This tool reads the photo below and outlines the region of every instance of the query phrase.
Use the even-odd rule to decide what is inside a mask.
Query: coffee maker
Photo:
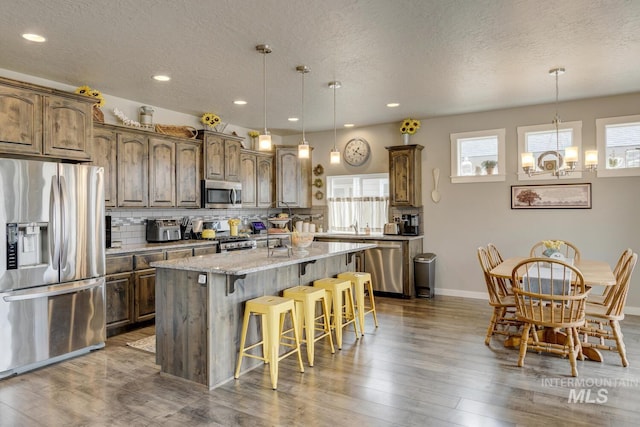
[[[419,227],[420,219],[419,214],[402,214],[400,227],[402,235],[413,236],[418,236],[420,233]]]

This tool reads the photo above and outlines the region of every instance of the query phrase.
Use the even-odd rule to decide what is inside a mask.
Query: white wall
[[[422,186],[425,224],[424,251],[436,253],[436,293],[485,298],[486,292],[476,255],[477,247],[493,241],[505,256],[526,256],[533,243],[543,239],[563,239],[577,244],[585,259],[605,260],[613,266],[624,248],[630,247],[636,252],[640,251],[640,229],[638,215],[640,208],[640,177],[620,178],[597,178],[594,174],[584,173],[582,179],[561,182],[591,182],[593,206],[591,210],[510,210],[510,186],[524,183],[517,180],[517,126],[550,123],[554,115],[555,105],[536,106],[444,117],[422,119],[421,129],[411,137],[411,143],[424,145],[422,165]],[[462,184],[451,184],[450,179],[450,133],[489,129],[506,128],[507,182]],[[379,172],[388,170],[385,146],[402,144],[397,123],[338,131],[338,146],[341,150],[347,141],[354,136],[365,137],[373,147],[372,160],[359,169],[342,164],[336,167],[329,164],[329,151],[333,146],[333,131],[309,134],[308,139],[313,147],[313,164],[322,163],[326,175]],[[564,121],[582,120],[583,150],[595,148],[595,118],[640,114],[640,93],[560,103],[559,114]],[[629,313],[640,314],[640,266],[633,278],[627,304]],[[435,204],[430,197],[433,184],[432,171],[436,167],[441,169],[440,189],[442,196],[440,203]],[[297,144],[298,138],[293,136],[282,139],[286,144]],[[525,183],[551,183],[555,181]]]

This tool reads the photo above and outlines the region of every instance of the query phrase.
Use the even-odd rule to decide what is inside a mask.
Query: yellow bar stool
[[[371,273],[359,272],[345,272],[338,274],[338,278],[348,280],[350,280],[355,292],[356,306],[360,326],[360,330],[363,336],[364,334],[365,327],[364,318],[366,314],[372,313],[376,329],[379,326],[378,323],[371,277]],[[365,290],[369,298],[369,305],[365,307]]]
[[[239,379],[242,361],[245,356],[261,360],[270,365],[270,374],[273,390],[277,389],[278,371],[278,362],[296,352],[300,368],[300,372],[304,372],[300,350],[299,333],[295,309],[295,303],[293,299],[276,296],[265,296],[246,301],[242,330],[239,355],[234,377]],[[245,348],[246,337],[251,315],[261,315],[262,323],[262,340]],[[282,325],[287,312],[290,316],[293,329],[293,339],[282,334]],[[262,345],[264,355],[260,356],[247,353],[249,350]],[[280,345],[292,348],[280,356]]]
[[[345,279],[331,278],[324,278],[314,281],[313,286],[323,288],[328,294],[329,298],[329,310],[333,305],[333,318],[332,327],[335,331],[338,349],[342,349],[342,330],[352,323],[357,340],[359,336],[357,329],[357,324],[355,316],[355,310],[351,288],[351,282]]]
[[[302,340],[299,335],[298,340],[302,343],[306,343],[308,361],[310,366],[314,366],[314,346],[315,342],[327,336],[329,342],[332,355],[335,351],[330,326],[330,312],[328,308],[327,297],[327,293],[324,289],[307,286],[297,286],[284,290],[283,296],[287,298],[291,298],[295,301],[297,317],[297,321],[301,336],[304,329],[305,336]],[[322,314],[318,316],[316,311],[318,303],[321,305]],[[316,336],[316,331],[322,331],[322,333]],[[322,323],[316,322],[322,318]]]

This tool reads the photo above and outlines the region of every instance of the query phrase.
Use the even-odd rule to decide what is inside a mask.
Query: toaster
[[[383,234],[388,235],[398,235],[399,233],[399,224],[394,222],[390,223],[386,223],[384,226]]]
[[[180,225],[177,220],[165,219],[148,219],[146,229],[146,238],[147,242],[163,242],[181,240],[181,235]]]

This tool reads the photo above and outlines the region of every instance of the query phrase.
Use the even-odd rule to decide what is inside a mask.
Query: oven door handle
[[[104,284],[104,278],[99,278],[86,281],[70,283],[69,284],[41,287],[30,289],[11,292],[2,298],[6,302],[11,302],[28,300],[67,294],[74,293],[98,287]]]

